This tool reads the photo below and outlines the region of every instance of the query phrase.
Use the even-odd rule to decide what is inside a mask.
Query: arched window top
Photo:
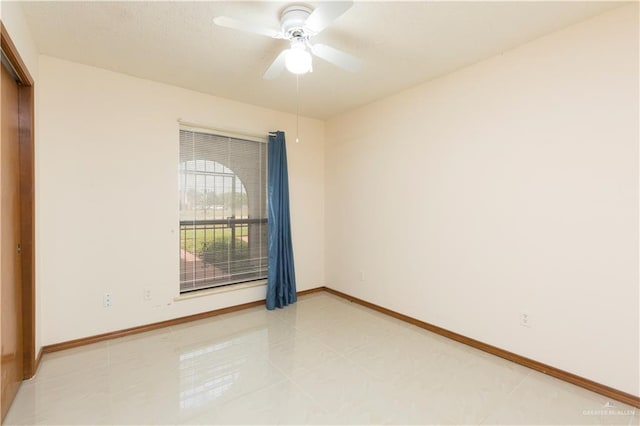
[[[226,174],[233,175],[235,174],[232,170],[220,163],[216,161],[210,160],[189,160],[181,162],[181,170],[186,171],[202,172],[206,172],[220,174]]]
[[[240,178],[233,170],[214,160],[203,160],[199,159],[180,162],[181,219],[187,219],[191,218],[198,219],[222,219],[229,216],[240,218],[249,218],[249,201],[246,187]]]

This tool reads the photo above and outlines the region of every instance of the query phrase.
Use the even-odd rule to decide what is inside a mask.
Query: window
[[[204,130],[180,129],[179,187],[180,191],[180,293],[267,278],[266,143],[213,134]]]

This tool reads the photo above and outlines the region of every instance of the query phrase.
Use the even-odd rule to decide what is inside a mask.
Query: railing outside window
[[[181,293],[204,286],[209,287],[267,278],[266,229],[267,219],[237,219],[232,216],[227,219],[214,220],[181,221],[180,226],[181,266],[180,271]],[[264,255],[256,256],[251,249],[252,245],[259,245],[265,246],[256,248]],[[250,235],[258,241],[249,241]]]

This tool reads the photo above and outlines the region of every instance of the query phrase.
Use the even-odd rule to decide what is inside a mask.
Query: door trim
[[[34,140],[34,81],[2,21],[0,21],[0,44],[4,55],[9,62],[19,79],[19,106],[18,110],[19,118],[19,144],[20,166],[21,219],[22,223],[21,236],[22,295],[23,329],[23,377],[27,379],[33,377],[37,368],[35,344],[35,298],[36,294],[35,281],[35,183],[34,160],[35,147]]]

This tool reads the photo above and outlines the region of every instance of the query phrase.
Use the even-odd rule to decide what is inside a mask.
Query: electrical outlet
[[[151,301],[152,299],[152,293],[150,288],[145,288],[144,291],[144,295],[143,297],[145,301]]]
[[[359,273],[359,277],[360,281],[364,281],[365,278],[364,271],[360,271]]]
[[[111,293],[104,293],[103,298],[103,307],[107,308],[112,306],[112,297]]]
[[[531,326],[531,319],[529,314],[525,313],[521,313],[520,318],[520,325],[524,327],[530,328]]]

